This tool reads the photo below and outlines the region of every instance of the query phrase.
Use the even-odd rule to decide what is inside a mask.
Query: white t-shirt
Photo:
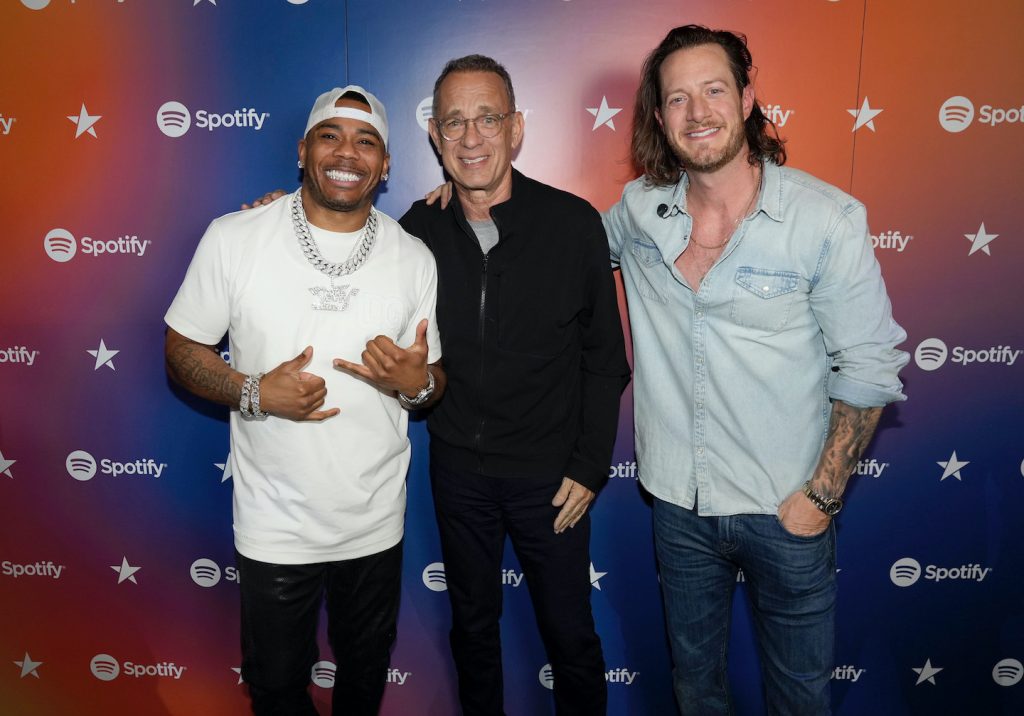
[[[419,320],[428,318],[428,363],[440,360],[440,347],[435,318],[437,277],[433,256],[422,242],[406,233],[392,218],[378,212],[377,238],[368,259],[354,274],[334,279],[316,270],[302,254],[290,220],[291,194],[263,207],[214,219],[199,244],[181,288],[164,317],[167,324],[188,339],[215,346],[227,331],[233,368],[247,374],[267,372],[313,345],[312,361],[303,369],[325,379],[328,392],[324,409],[338,407],[341,414],[321,422],[297,422],[272,416],[263,420],[245,420],[236,409],[230,415],[231,461],[234,484],[233,514],[236,549],[246,557],[270,563],[298,564],[349,559],[378,553],[400,542],[404,529],[405,481],[411,450],[407,434],[408,417],[394,396],[332,366],[334,357],[359,363],[367,341],[384,334],[401,347],[412,345]],[[343,261],[356,240],[357,234],[335,234],[314,228],[315,239],[327,260]]]

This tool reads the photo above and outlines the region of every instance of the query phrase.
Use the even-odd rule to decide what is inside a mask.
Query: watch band
[[[400,391],[398,393],[398,399],[403,406],[410,409],[416,408],[422,405],[430,398],[434,391],[435,387],[435,379],[433,374],[428,368],[427,372],[428,378],[428,382],[426,386],[418,392],[416,396],[410,398]]]
[[[811,486],[810,481],[806,481],[802,488],[804,493],[818,509],[831,517],[839,513],[843,505],[841,498],[828,498],[814,491]]]

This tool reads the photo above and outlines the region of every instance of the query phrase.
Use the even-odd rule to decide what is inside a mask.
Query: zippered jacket
[[[490,209],[499,233],[499,243],[485,256],[456,196],[445,210],[418,200],[399,221],[406,231],[422,239],[434,254],[439,274],[437,316],[448,383],[445,395],[428,416],[433,458],[447,466],[498,477],[536,476],[569,477],[596,492],[607,479],[617,427],[620,395],[630,376],[606,237],[599,213],[583,199],[528,178],[514,169],[511,199]]]

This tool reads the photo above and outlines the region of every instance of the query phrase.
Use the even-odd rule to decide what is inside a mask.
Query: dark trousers
[[[390,662],[390,648],[394,641],[400,593],[402,543],[383,552],[356,559],[313,564],[285,565],[258,562],[236,553],[241,592],[242,677],[249,687],[253,711],[258,716],[317,715],[308,691],[312,667],[318,661],[317,626],[322,599],[326,596],[329,641],[337,664],[331,714],[377,715],[382,698]]]
[[[585,516],[574,528],[556,535],[552,526],[559,509],[550,504],[562,481],[536,477],[496,478],[447,468],[432,459],[431,476],[447,584],[453,615],[451,646],[458,675],[460,700],[465,716],[495,716],[503,714],[503,685],[499,621],[502,611],[501,561],[506,534],[510,537],[525,576],[542,639],[552,668],[556,712],[560,715],[593,715],[606,713],[607,691],[601,645],[594,627],[590,601],[589,516]]]

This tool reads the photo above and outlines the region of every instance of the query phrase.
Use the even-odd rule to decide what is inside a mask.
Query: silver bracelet
[[[260,410],[260,381],[265,374],[261,373],[246,376],[241,393],[239,408],[243,418],[264,418],[270,414]]]
[[[252,418],[252,413],[250,409],[250,390],[251,386],[250,377],[246,376],[242,386],[239,406],[240,412],[243,418]]]
[[[419,391],[416,396],[410,398],[400,391],[398,391],[398,398],[401,405],[407,409],[415,409],[427,402],[433,393],[435,388],[435,379],[433,374],[428,368],[428,381],[427,386]]]
[[[260,401],[261,397],[260,390],[260,382],[264,374],[259,372],[249,378],[252,382],[250,393],[250,409],[253,418],[264,418],[270,414],[262,411],[261,412]]]

